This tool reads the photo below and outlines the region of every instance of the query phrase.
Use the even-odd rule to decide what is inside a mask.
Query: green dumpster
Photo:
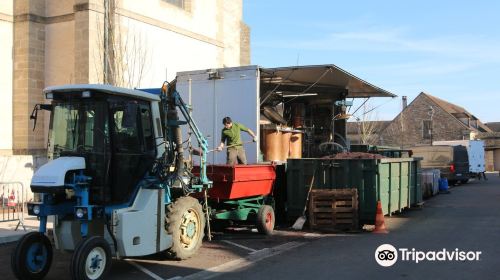
[[[391,214],[422,202],[422,193],[420,185],[420,166],[419,159],[411,158],[385,158],[381,159],[288,159],[287,164],[287,192],[286,201],[287,219],[292,221],[302,214],[313,173],[315,171],[315,180],[313,188],[320,189],[358,188],[358,192],[360,225],[367,224],[373,224],[376,212],[377,200],[381,201],[384,214]]]

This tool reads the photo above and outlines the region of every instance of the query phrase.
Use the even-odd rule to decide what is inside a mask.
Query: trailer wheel
[[[167,206],[166,221],[166,225],[165,225],[167,233],[172,236],[173,243],[171,247],[168,251],[168,255],[174,259],[181,260],[189,258],[195,254],[201,246],[204,235],[205,221],[204,213],[200,204],[195,198],[189,197],[181,197],[171,204]]]
[[[94,236],[89,238],[82,240],[75,250],[72,257],[71,264],[71,277],[75,280],[92,280],[103,279],[109,271],[111,267],[111,250],[109,244],[103,237],[98,236]]]
[[[272,207],[268,205],[264,205],[259,208],[259,210],[257,214],[257,228],[259,232],[263,234],[270,235],[273,233],[275,222],[275,216],[274,211]]]
[[[11,267],[14,274],[18,279],[43,279],[48,272],[52,261],[53,251],[50,241],[45,234],[38,232],[31,232],[23,236],[17,244],[11,256]]]

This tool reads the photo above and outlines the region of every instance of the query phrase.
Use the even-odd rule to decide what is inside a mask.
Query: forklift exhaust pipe
[[[176,162],[175,164],[179,180],[181,180],[182,176],[184,172],[184,158],[183,153],[184,151],[182,145],[182,132],[180,126],[176,126],[173,130],[174,141],[176,145],[176,151],[177,153],[176,158]],[[173,85],[168,87],[167,95],[168,101],[168,107],[167,119],[172,120],[179,121],[178,113],[176,107],[175,102],[172,97],[172,93],[175,88],[175,81]]]

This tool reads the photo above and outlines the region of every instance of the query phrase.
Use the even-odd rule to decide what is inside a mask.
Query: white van
[[[461,145],[466,147],[468,155],[469,161],[469,173],[471,177],[478,177],[481,173],[485,172],[485,151],[484,147],[485,145],[483,140],[455,140],[451,141],[433,141],[434,145],[443,145],[454,146]]]

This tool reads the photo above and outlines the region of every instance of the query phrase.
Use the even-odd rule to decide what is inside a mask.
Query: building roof
[[[481,132],[491,132],[493,131],[479,120],[479,119],[462,107],[451,103],[439,98],[424,92],[420,94],[425,96],[431,100],[437,105],[450,114],[456,118],[459,119],[464,117],[472,119],[477,121],[478,129],[471,127],[466,127],[472,130],[477,130]],[[464,126],[468,126],[465,123]]]
[[[493,131],[496,132],[500,132],[500,122],[488,122],[490,123],[485,123],[485,125]]]

